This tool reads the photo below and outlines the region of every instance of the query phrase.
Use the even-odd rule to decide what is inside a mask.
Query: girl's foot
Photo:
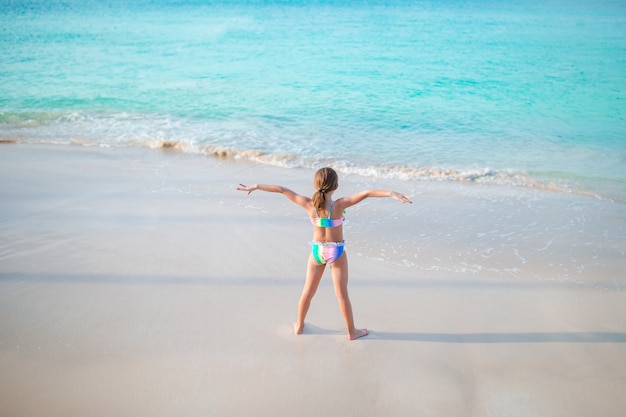
[[[368,330],[366,329],[355,329],[355,331],[354,333],[349,335],[348,338],[350,340],[354,340],[368,335]]]
[[[303,331],[304,324],[300,325],[298,323],[294,323],[293,326],[295,336],[296,335],[300,335]]]

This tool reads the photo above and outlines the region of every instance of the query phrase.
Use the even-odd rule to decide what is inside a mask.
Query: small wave
[[[193,153],[193,147],[188,143],[180,141],[170,140],[158,140],[154,139],[147,142],[147,147],[154,149],[161,149],[166,151],[181,152],[189,152]]]
[[[331,166],[342,174],[373,178],[406,181],[476,183],[529,188],[555,192],[573,193],[595,198],[602,198],[597,194],[565,185],[552,182],[541,182],[524,173],[507,171],[499,171],[489,168],[460,170],[451,168],[421,167],[397,164],[358,164],[350,161],[328,158],[303,157],[292,154],[274,154],[255,149],[242,149],[224,146],[199,144],[175,139],[147,138],[143,136],[114,141],[105,141],[93,138],[79,138],[73,137],[67,141],[57,138],[0,137],[0,143],[21,143],[69,144],[84,146],[117,147],[141,147],[158,150],[206,155],[215,158],[236,160],[285,168],[299,168],[318,169],[324,166]]]
[[[356,175],[365,177],[406,181],[421,181],[477,183],[521,187],[557,192],[574,193],[596,198],[600,198],[597,194],[579,190],[552,182],[541,182],[525,174],[505,171],[501,172],[490,168],[463,170],[438,168],[434,167],[414,167],[396,164],[380,164],[360,165],[349,162],[324,158],[307,158],[286,154],[273,155],[257,150],[246,150],[208,145],[200,148],[200,152],[217,158],[239,160],[281,167],[294,168],[308,168],[317,169],[324,166],[331,166],[342,174]]]

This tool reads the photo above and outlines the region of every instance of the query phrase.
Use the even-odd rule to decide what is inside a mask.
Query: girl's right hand
[[[407,196],[403,194],[397,193],[399,192],[392,191],[391,193],[391,197],[403,203],[407,203],[412,204],[412,203],[411,199]]]

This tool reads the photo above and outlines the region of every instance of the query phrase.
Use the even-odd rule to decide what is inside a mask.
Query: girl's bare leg
[[[298,314],[296,323],[293,324],[295,334],[301,334],[304,327],[304,321],[309,309],[311,301],[316,292],[322,277],[325,270],[325,264],[318,264],[311,254],[308,261],[306,279],[304,287],[298,305]]]
[[[356,329],[354,323],[352,308],[348,293],[348,267],[347,254],[344,253],[331,265],[331,269],[335,292],[338,300],[340,309],[345,321],[348,333],[349,340],[353,340],[367,335],[368,333],[367,329]]]

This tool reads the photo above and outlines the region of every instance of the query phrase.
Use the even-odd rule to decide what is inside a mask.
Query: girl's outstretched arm
[[[240,183],[236,190],[247,192],[248,195],[252,193],[253,191],[258,190],[267,192],[280,193],[282,194],[290,200],[295,203],[306,209],[308,209],[311,204],[311,199],[305,196],[300,195],[289,189],[285,187],[279,185],[267,184],[256,184],[249,186]]]
[[[390,190],[365,190],[355,194],[351,196],[341,198],[336,202],[341,205],[341,209],[345,209],[349,207],[359,203],[365,199],[369,197],[390,197],[394,199],[403,203],[407,203],[412,204],[411,199],[406,195]]]

